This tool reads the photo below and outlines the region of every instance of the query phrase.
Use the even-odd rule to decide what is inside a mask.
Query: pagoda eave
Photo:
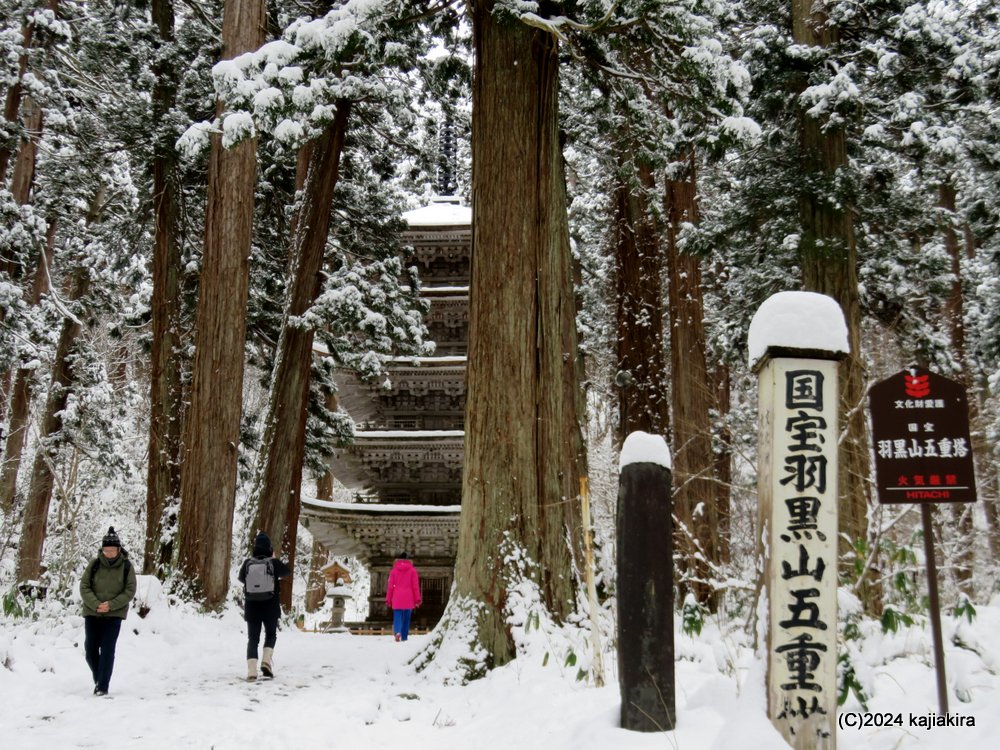
[[[401,550],[409,550],[413,558],[453,560],[457,553],[460,511],[460,506],[430,506],[357,503],[335,503],[303,498],[301,515],[303,522],[317,540],[334,554],[355,556],[365,565],[378,560],[390,560]]]

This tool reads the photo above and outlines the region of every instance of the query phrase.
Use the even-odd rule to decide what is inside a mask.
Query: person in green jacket
[[[122,622],[126,617],[137,587],[136,574],[113,527],[109,527],[108,533],[103,537],[101,553],[87,565],[80,582],[80,592],[82,597],[85,622],[85,657],[93,675],[95,696],[107,696],[114,663],[116,645]]]

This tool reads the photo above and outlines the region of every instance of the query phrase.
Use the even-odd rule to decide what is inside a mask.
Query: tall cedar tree
[[[708,370],[700,262],[699,257],[682,252],[679,233],[685,224],[695,224],[698,220],[696,164],[693,150],[683,158],[684,172],[666,182],[664,204],[667,220],[667,266],[671,353],[671,383],[674,509],[678,524],[676,543],[685,577],[682,593],[692,593],[699,603],[715,608],[718,602],[711,584],[711,565],[720,565],[728,555],[722,534],[728,519],[728,495],[718,493],[715,480],[716,458],[713,451],[712,412],[715,408],[715,383]]]
[[[304,314],[317,299],[322,285],[322,270],[329,231],[334,190],[338,181],[340,161],[348,126],[351,103],[342,99],[337,104],[335,117],[308,147],[308,166],[300,212],[295,223],[291,261],[292,269],[289,292],[276,355],[276,366],[272,381],[264,445],[259,461],[262,466],[254,492],[258,510],[253,529],[266,531],[293,564],[295,556],[304,456],[314,332],[313,327],[290,324],[290,320]],[[291,605],[291,586],[283,589],[283,605]]]
[[[189,409],[184,429],[178,565],[185,579],[194,587],[193,593],[209,607],[219,607],[228,593],[244,376],[244,354],[250,247],[256,176],[256,139],[248,138],[230,149],[223,148],[221,134],[212,135],[204,247],[196,317],[195,348]],[[223,19],[223,61],[258,48],[265,40],[265,3],[261,0],[226,0]],[[217,106],[217,116],[222,116],[222,102]]]
[[[816,190],[814,186],[833,184],[837,171],[848,167],[846,133],[842,126],[827,125],[800,105],[798,128],[803,172],[806,176],[799,197],[801,240],[799,248],[804,288],[831,296],[841,305],[848,326],[850,353],[840,367],[841,427],[844,437],[840,444],[839,481],[839,528],[846,545],[867,539],[869,492],[869,460],[864,407],[865,375],[860,352],[861,313],[859,300],[857,251],[851,208]],[[826,47],[836,44],[839,39],[838,29],[825,14],[823,4],[808,0],[792,0],[792,31],[794,41],[802,45]],[[869,609],[877,609],[877,591],[865,586],[861,597]],[[800,76],[799,84],[804,91],[807,82],[805,76]],[[843,552],[852,552],[850,545]]]
[[[173,537],[170,530],[177,518],[166,518],[164,514],[175,513],[181,492],[180,464],[182,401],[181,360],[178,355],[181,308],[180,284],[182,267],[179,233],[178,158],[172,133],[160,133],[154,145],[152,171],[153,175],[154,239],[152,263],[152,342],[150,360],[150,413],[146,513],[146,528],[143,573],[166,576],[173,558]],[[165,118],[175,106],[177,94],[177,59],[160,54],[154,67],[152,102],[154,124],[163,127]],[[152,0],[151,11],[161,47],[174,44],[174,13],[172,0]]]
[[[542,606],[559,622],[574,612],[576,597],[574,558],[580,544],[579,478],[586,461],[578,419],[580,414],[576,327],[564,185],[558,126],[558,43],[553,35],[524,25],[507,13],[497,14],[495,0],[479,0],[471,5],[475,56],[473,95],[473,241],[463,500],[456,574],[457,600],[476,602],[477,638],[492,665],[504,664],[516,655],[507,621],[512,571],[506,555],[523,555],[529,562],[524,572],[538,587]]]
[[[614,188],[613,238],[616,263],[617,377],[619,389],[619,439],[623,441],[628,434],[637,430],[666,436],[669,425],[669,401],[667,397],[666,342],[663,327],[663,257],[658,224],[650,211],[649,198],[654,186],[652,171],[649,165],[632,156],[636,149],[619,142],[616,146],[620,153]]]

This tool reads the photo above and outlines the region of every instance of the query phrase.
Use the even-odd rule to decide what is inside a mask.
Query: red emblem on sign
[[[922,398],[927,396],[930,392],[929,378],[928,374],[916,375],[904,374],[904,385],[906,394],[913,398]]]

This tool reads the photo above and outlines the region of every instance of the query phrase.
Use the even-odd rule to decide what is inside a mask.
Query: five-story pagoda
[[[381,623],[392,619],[384,602],[387,579],[395,557],[405,550],[422,575],[423,606],[414,612],[414,624],[432,627],[442,615],[450,591],[457,548],[463,455],[466,357],[468,345],[468,299],[472,237],[471,210],[452,199],[438,199],[430,205],[404,214],[408,227],[401,238],[411,264],[417,266],[424,298],[431,304],[426,320],[430,339],[436,343],[435,357],[404,358],[388,364],[386,378],[378,383],[365,383],[347,371],[338,375],[339,402],[357,424],[354,444],[334,451],[332,473],[353,494],[354,502],[331,502],[303,499],[302,516],[314,536],[331,554],[356,556],[371,573],[368,621]]]

